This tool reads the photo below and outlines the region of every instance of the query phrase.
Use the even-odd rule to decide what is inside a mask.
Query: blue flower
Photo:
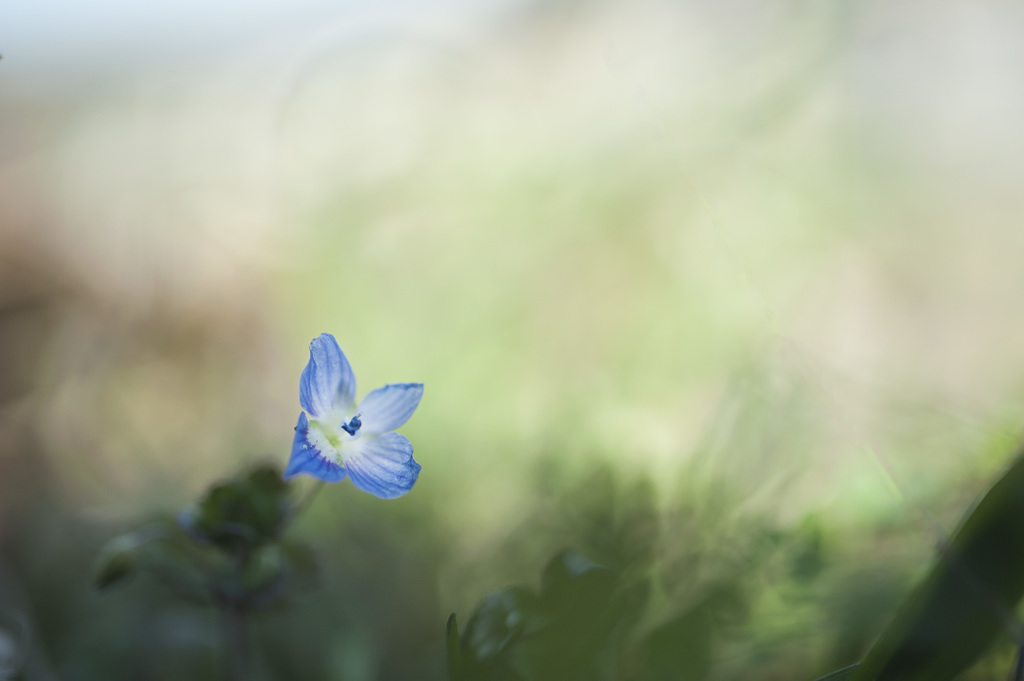
[[[417,480],[421,467],[413,458],[413,447],[406,437],[393,432],[410,418],[421,400],[424,386],[420,383],[390,384],[372,391],[356,407],[354,402],[356,383],[352,369],[334,337],[325,332],[310,343],[310,359],[300,378],[300,404],[305,411],[299,415],[291,456],[283,477],[287,479],[303,473],[328,482],[339,482],[347,476],[357,488],[383,498],[396,498],[408,492]]]

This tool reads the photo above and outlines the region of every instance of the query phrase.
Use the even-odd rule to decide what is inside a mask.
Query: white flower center
[[[358,431],[361,424],[356,416],[350,421],[341,420],[341,426],[333,425],[339,421],[333,419],[329,422],[310,420],[307,438],[309,442],[326,460],[339,465],[343,464],[343,450],[346,444],[359,439],[360,435]]]

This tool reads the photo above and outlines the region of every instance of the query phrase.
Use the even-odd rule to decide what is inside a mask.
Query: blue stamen
[[[358,414],[346,424],[341,424],[341,429],[348,433],[350,436],[354,436],[361,426],[362,425]]]

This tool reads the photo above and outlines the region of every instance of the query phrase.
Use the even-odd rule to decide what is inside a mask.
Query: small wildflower
[[[416,481],[421,467],[413,458],[413,447],[407,438],[393,431],[403,425],[417,408],[423,393],[423,383],[388,384],[367,394],[356,407],[354,403],[356,383],[352,369],[332,334],[322,334],[310,343],[310,359],[300,378],[300,403],[304,411],[298,418],[291,456],[284,474],[285,479],[304,473],[328,482],[339,482],[347,476],[357,488],[383,498],[395,498],[408,492]]]

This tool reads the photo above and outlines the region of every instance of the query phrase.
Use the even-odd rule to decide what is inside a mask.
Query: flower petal
[[[283,476],[286,480],[300,474],[307,474],[327,482],[337,482],[343,480],[346,475],[345,468],[329,461],[319,454],[316,448],[310,444],[308,437],[309,433],[309,423],[305,413],[301,413],[298,420],[291,456]]]
[[[395,498],[403,495],[411,489],[418,477],[421,467],[413,458],[413,447],[406,437],[396,433],[387,433],[379,436],[364,437],[347,444],[343,452],[345,464],[350,479],[357,488],[385,499]]]
[[[372,391],[363,398],[357,410],[362,423],[361,428],[364,434],[379,434],[395,430],[404,424],[417,408],[423,393],[423,383],[405,383],[401,384],[390,384]]]
[[[324,332],[310,343],[310,358],[300,378],[300,404],[313,418],[322,418],[336,410],[348,411],[353,404],[356,386],[354,374],[346,358],[333,335]]]

